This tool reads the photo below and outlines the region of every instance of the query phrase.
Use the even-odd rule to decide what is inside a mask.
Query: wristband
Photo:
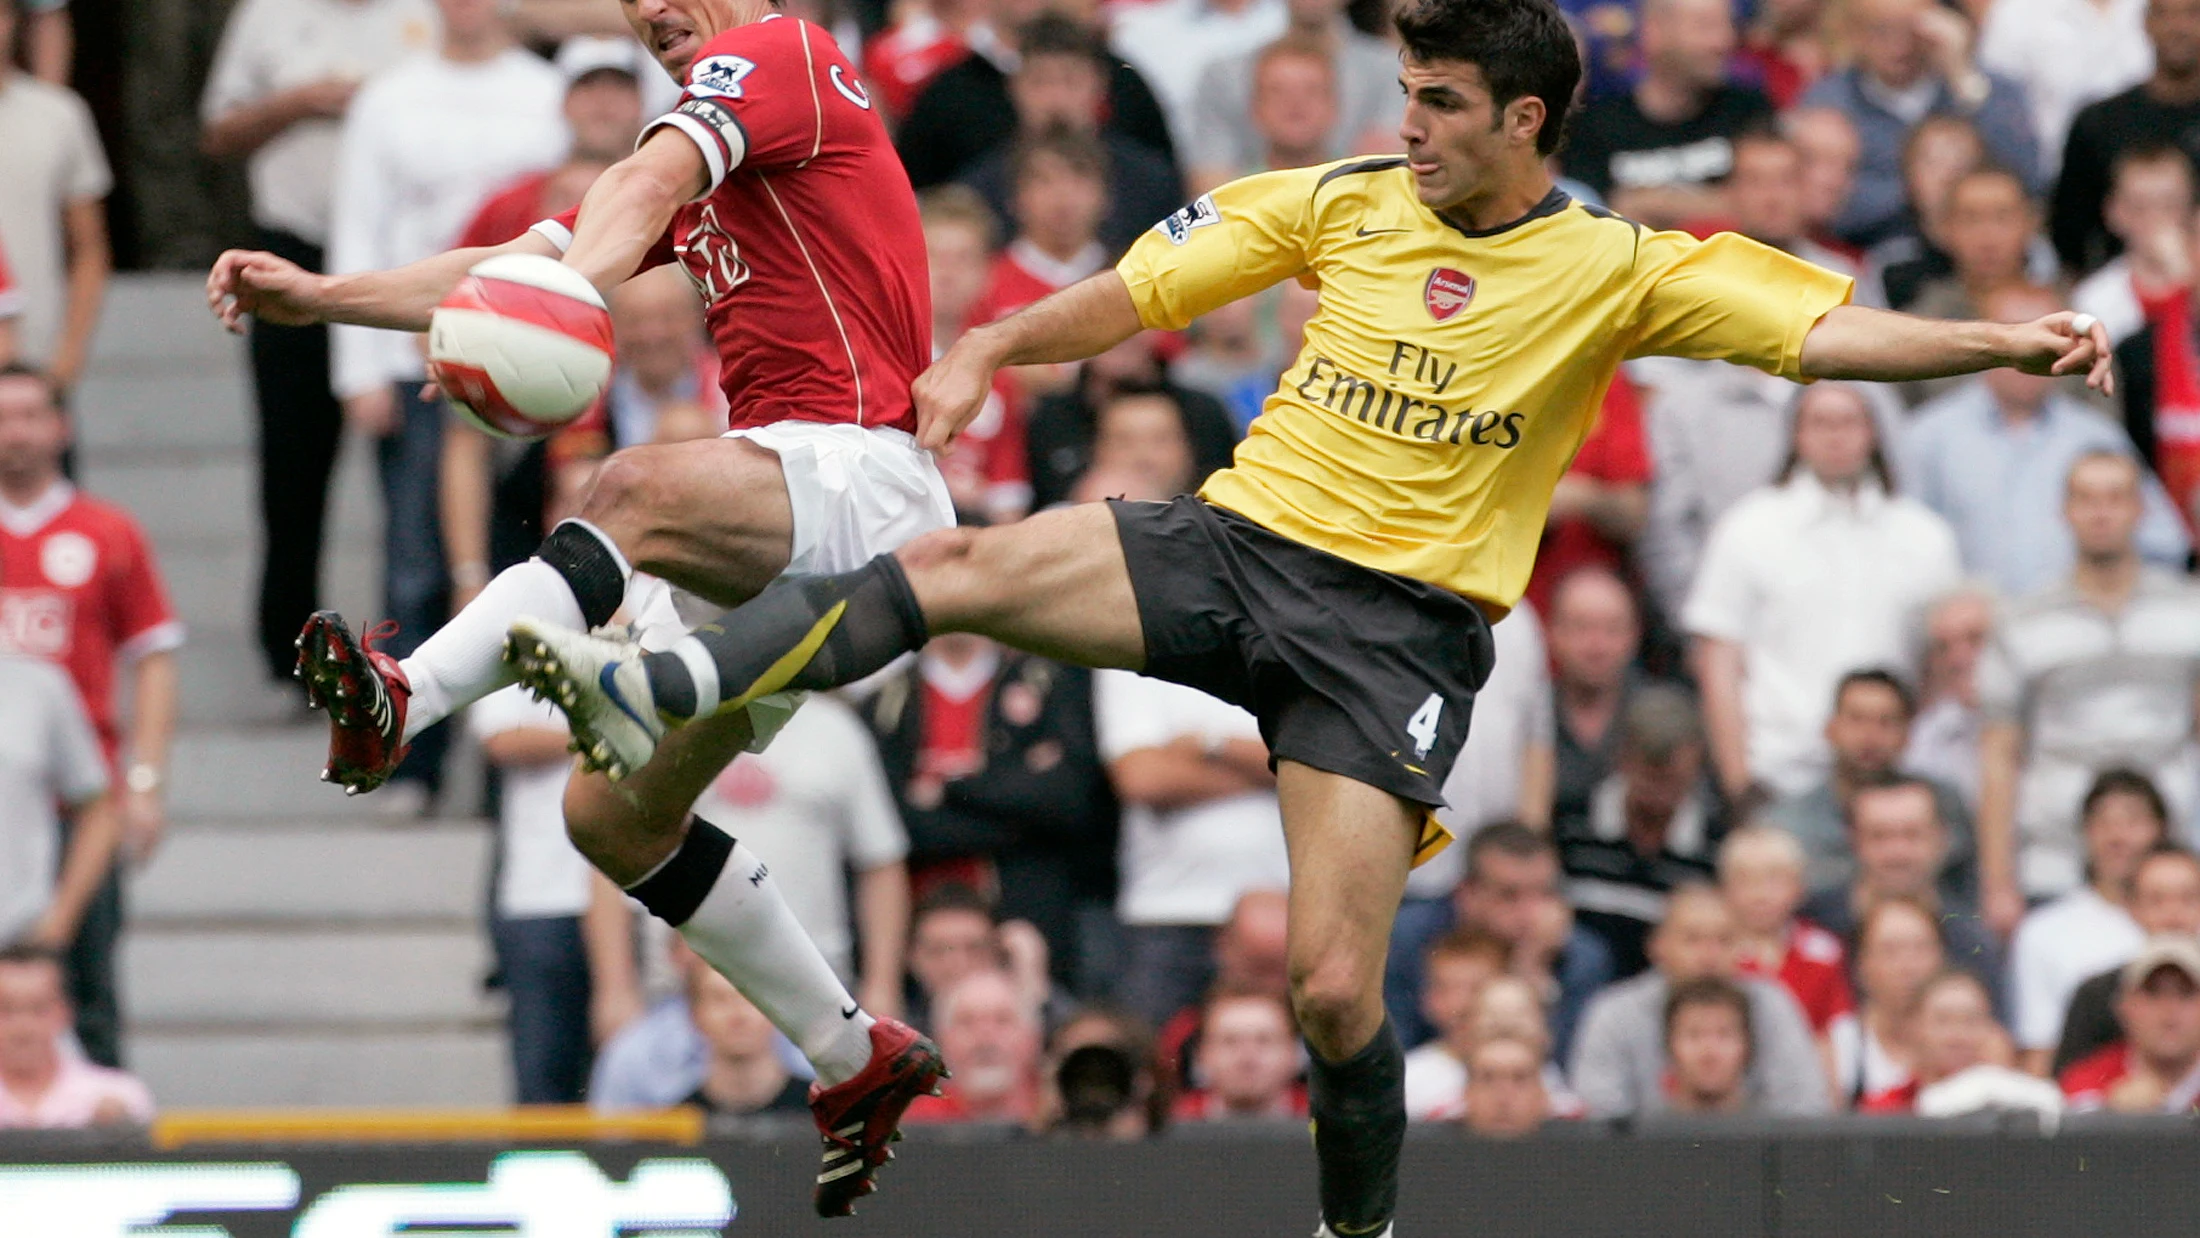
[[[153,764],[140,762],[130,765],[125,774],[125,785],[131,792],[143,794],[152,792],[160,788],[164,779],[162,770]]]

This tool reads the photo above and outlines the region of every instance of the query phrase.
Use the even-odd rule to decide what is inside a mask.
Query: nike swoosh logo
[[[1358,228],[1355,235],[1362,238],[1376,235],[1402,233],[1410,230],[1405,228],[1368,229],[1363,226]]]
[[[859,1011],[859,1005],[853,1004],[841,1011],[843,1019],[852,1019]]]

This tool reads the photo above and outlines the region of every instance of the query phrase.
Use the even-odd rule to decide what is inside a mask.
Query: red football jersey
[[[1855,1004],[1847,973],[1845,950],[1838,937],[1813,924],[1798,920],[1790,935],[1786,950],[1776,974],[1766,975],[1753,959],[1743,961],[1742,972],[1779,981],[1797,1001],[1815,1034],[1824,1034],[1835,1017],[1854,1011]]]
[[[80,494],[65,483],[58,483],[43,497],[21,510],[0,502],[0,648],[44,658],[63,665],[75,683],[111,762],[119,745],[114,716],[113,684],[117,663],[144,654],[178,647],[184,630],[173,614],[147,539],[134,519],[121,509]]]
[[[703,296],[730,412],[730,429],[803,420],[916,430],[909,385],[930,361],[931,317],[924,243],[913,192],[871,98],[829,34],[806,21],[774,15],[713,37],[693,64],[680,105],[645,128],[644,141],[660,129],[675,129],[700,148],[711,176],[705,194],[678,209],[669,232],[649,253],[644,268],[677,261]],[[535,226],[563,249],[578,209]]]
[[[929,13],[916,12],[864,43],[863,68],[870,83],[875,86],[890,116],[906,117],[915,100],[939,73],[961,61],[971,50],[961,34],[949,29]]]

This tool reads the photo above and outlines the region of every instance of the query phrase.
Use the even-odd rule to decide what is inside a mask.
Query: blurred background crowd
[[[1557,494],[1528,600],[1494,629],[1501,652],[1447,791],[1457,844],[1414,874],[1394,937],[1386,996],[1408,1045],[1412,1116],[1509,1136],[1555,1121],[1731,1114],[2191,1111],[2200,1100],[2200,589],[2189,576],[2200,492],[2199,0],[1564,0],[1586,55],[1585,102],[1553,167],[1567,192],[1658,228],[1740,232],[1856,278],[1856,300],[1930,316],[2025,320],[2064,307],[2096,314],[2117,344],[2117,394],[2011,372],[1896,387],[1791,383],[1712,362],[1630,362]],[[597,0],[145,0],[119,13],[7,0],[0,36],[0,396],[0,939],[0,1127],[143,1118],[152,1098],[125,1074],[114,960],[124,875],[159,847],[183,643],[148,536],[126,512],[72,486],[72,437],[103,414],[77,393],[111,267],[201,269],[221,245],[246,243],[331,272],[397,265],[456,244],[498,243],[571,204],[677,91]],[[910,1117],[1137,1136],[1173,1122],[1304,1119],[1303,1056],[1285,995],[1285,860],[1268,757],[1251,717],[1190,690],[951,636],[840,699],[814,699],[768,751],[737,760],[696,808],[768,859],[805,924],[872,1010],[901,1013],[939,1038],[957,1074]],[[1367,0],[789,0],[851,47],[920,194],[938,345],[1101,268],[1184,200],[1238,175],[1396,150],[1401,102],[1384,6]],[[297,626],[319,602],[331,474],[345,436],[372,445],[385,509],[383,604],[403,653],[578,500],[597,461],[620,446],[716,433],[726,419],[695,293],[661,270],[615,298],[620,369],[601,414],[541,445],[490,441],[425,399],[416,343],[385,332],[254,326],[248,352],[260,436],[258,588],[240,581],[270,681],[287,680]],[[751,1006],[587,868],[562,837],[563,724],[515,690],[416,746],[383,811],[490,817],[499,841],[486,925],[506,1003],[512,1097],[614,1109],[690,1102],[724,1115],[802,1108],[802,1064]],[[1058,503],[1184,493],[1222,464],[1291,356],[1318,294],[1290,282],[1170,334],[1146,333],[1086,364],[1012,372],[945,468],[965,521],[1001,523]],[[444,772],[479,755],[493,776],[457,804]]]

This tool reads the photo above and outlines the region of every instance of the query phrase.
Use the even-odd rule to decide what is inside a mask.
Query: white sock
[[[821,1085],[828,1088],[859,1074],[873,1055],[868,1031],[875,1020],[859,1008],[790,909],[763,861],[736,841],[716,882],[692,915],[678,930],[692,948],[748,997],[812,1062]]]
[[[499,572],[479,595],[400,663],[411,688],[403,739],[409,743],[423,729],[499,689],[518,682],[503,659],[503,650],[511,623],[525,614],[574,628],[586,626],[581,608],[563,574],[537,557]]]

